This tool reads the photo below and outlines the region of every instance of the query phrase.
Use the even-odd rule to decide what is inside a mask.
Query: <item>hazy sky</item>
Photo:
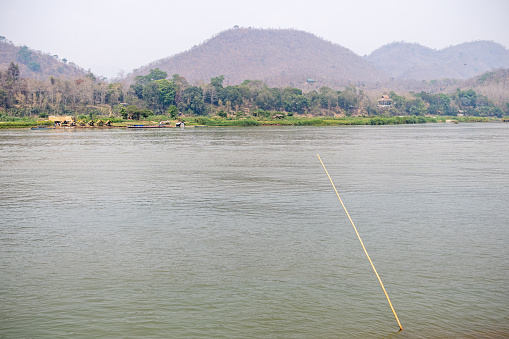
[[[362,56],[385,44],[397,41],[415,42],[428,47],[439,49],[452,45],[477,40],[493,40],[509,48],[509,0],[430,0],[424,1],[402,0],[335,0],[281,0],[181,0],[177,1],[149,0],[138,1],[128,0],[0,0],[0,35],[18,45],[26,45],[30,48],[57,55],[97,74],[113,79],[121,69],[127,73],[150,62],[182,52],[220,32],[235,26],[261,28],[293,28],[309,32],[345,47]]]

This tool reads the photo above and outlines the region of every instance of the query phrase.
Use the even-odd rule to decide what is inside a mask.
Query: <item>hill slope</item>
[[[380,81],[386,78],[384,74],[365,60],[348,49],[324,40],[313,35],[302,31],[285,29],[255,29],[237,28],[225,31],[188,51],[152,63],[134,71],[128,78],[132,79],[138,75],[146,75],[150,69],[158,68],[168,73],[168,75],[177,74],[185,77],[190,83],[202,81],[208,82],[211,78],[221,75],[225,75],[225,84],[235,85],[247,80],[262,80],[273,86],[282,86],[303,84],[308,79],[313,79],[323,84],[345,84],[349,82],[372,81]]]
[[[464,90],[473,89],[476,93],[481,94],[486,96],[496,104],[504,109],[508,108],[507,104],[509,91],[509,69],[497,69],[463,81],[461,84],[460,88]]]
[[[436,50],[412,43],[397,42],[380,47],[368,56],[367,60],[377,67],[384,71],[392,77],[402,79],[430,80],[447,78],[466,79],[490,70],[500,68],[509,68],[509,51],[501,45],[490,41],[476,41],[453,46],[440,50]]]
[[[21,47],[16,46],[10,42],[4,40],[0,40],[0,70],[6,70],[9,66],[11,62],[18,65],[19,67],[21,77],[32,78],[40,80],[46,80],[50,77],[71,77],[83,76],[87,73],[76,65],[58,60],[58,57],[43,53],[39,51],[32,50],[25,46]]]

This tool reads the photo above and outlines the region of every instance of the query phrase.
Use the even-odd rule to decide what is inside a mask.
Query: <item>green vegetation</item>
[[[28,68],[35,72],[40,72],[41,70],[41,66],[36,60],[37,57],[29,50],[27,46],[22,46],[19,50],[17,56],[18,61],[28,66]]]
[[[465,122],[486,122],[494,119],[493,118],[479,117],[441,117],[437,118],[433,117],[417,117],[413,116],[391,117],[384,116],[370,117],[362,117],[290,117],[285,120],[269,118],[232,118],[226,119],[217,117],[213,118],[209,117],[196,117],[186,118],[186,124],[191,126],[195,125],[214,126],[268,126],[272,125],[287,126],[328,126],[351,125],[388,125],[433,123],[450,121]]]
[[[37,126],[51,126],[54,124],[49,121],[41,121],[35,118],[24,117],[22,118],[16,117],[12,117],[0,114],[0,129],[11,128],[23,128]]]
[[[32,70],[32,71],[37,72],[41,70],[41,67],[39,63],[32,61],[30,61],[27,66]]]
[[[234,86],[224,86],[224,76],[212,77],[209,83],[198,86],[190,85],[186,79],[176,74],[169,78],[167,73],[156,68],[144,76],[137,76],[130,86],[120,83],[106,84],[91,73],[74,80],[50,77],[47,81],[21,78],[18,65],[11,63],[7,70],[0,71],[0,113],[7,117],[18,118],[38,117],[46,118],[50,115],[71,115],[77,117],[78,125],[104,125],[108,121],[122,124],[129,120],[159,121],[185,119],[188,124],[216,126],[302,125],[361,125],[410,124],[443,121],[442,117],[454,117],[461,121],[485,120],[485,118],[500,118],[509,114],[509,103],[505,102],[496,105],[485,96],[470,89],[446,93],[410,92],[404,96],[391,91],[387,95],[391,102],[390,106],[378,107],[376,99],[350,84],[341,91],[326,87],[307,92],[291,87],[278,88],[268,86],[261,81],[249,80]],[[34,63],[29,50],[21,48],[19,58],[25,62]]]
[[[32,56],[32,52],[29,50],[27,46],[23,46],[19,49],[18,54],[18,59],[21,63],[26,64],[28,64],[31,60]]]
[[[444,122],[448,121],[455,122],[485,122],[493,120],[495,118],[479,117],[423,117],[407,116],[395,117],[381,116],[371,117],[367,116],[353,117],[296,117],[292,116],[284,118],[267,117],[263,116],[257,117],[233,117],[223,118],[219,117],[199,116],[188,117],[178,120],[170,120],[170,116],[160,115],[155,116],[151,115],[136,121],[136,124],[151,125],[158,124],[162,121],[172,121],[172,125],[179,121],[185,121],[186,126],[212,126],[216,127],[253,126],[330,126],[353,125],[383,125],[414,124]],[[132,119],[126,119],[119,117],[98,116],[94,114],[86,115],[82,114],[76,117],[76,126],[81,127],[124,127],[133,123]],[[5,128],[24,128],[42,125],[47,126],[53,126],[52,122],[47,120],[43,120],[45,114],[41,114],[39,118],[21,117],[13,117],[5,115],[0,115],[0,129]]]

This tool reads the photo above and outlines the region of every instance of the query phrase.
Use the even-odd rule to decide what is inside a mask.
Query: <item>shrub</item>
[[[32,61],[30,61],[27,66],[32,70],[32,71],[37,72],[41,71],[41,67],[39,63]]]

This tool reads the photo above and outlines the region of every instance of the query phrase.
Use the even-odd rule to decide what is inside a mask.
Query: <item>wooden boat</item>
[[[161,125],[127,125],[127,128],[135,128],[139,129],[146,128],[166,128],[169,126]]]
[[[34,127],[31,127],[31,130],[38,130],[51,129],[55,129],[55,127],[49,126],[38,126]]]

